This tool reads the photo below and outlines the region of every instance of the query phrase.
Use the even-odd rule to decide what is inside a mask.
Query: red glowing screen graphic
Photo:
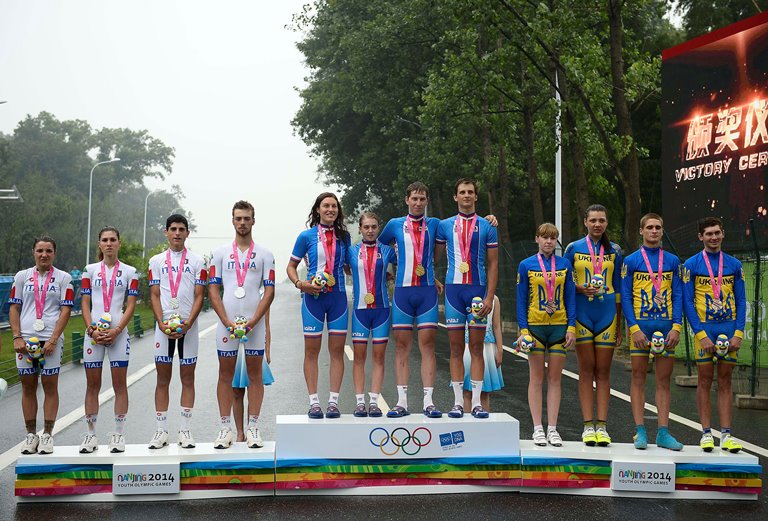
[[[662,188],[665,228],[668,232],[687,231],[679,246],[681,253],[689,253],[702,246],[696,239],[695,223],[698,218],[712,215],[724,219],[726,233],[726,247],[736,250],[752,249],[753,242],[748,224],[751,218],[755,220],[756,236],[761,247],[768,245],[768,14],[764,13],[664,51],[662,63]]]

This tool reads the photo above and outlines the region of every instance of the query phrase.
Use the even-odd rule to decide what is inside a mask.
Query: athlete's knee
[[[610,379],[610,365],[604,366],[606,367],[600,366],[596,367],[594,371],[594,375],[596,380],[602,381],[606,381]]]
[[[634,365],[632,368],[632,382],[644,383],[646,381],[647,373],[647,367],[640,365]]]
[[[195,380],[195,374],[194,370],[187,370],[189,371],[182,370],[180,375],[180,379],[183,386],[194,386]],[[234,374],[230,374],[230,380],[233,375]]]
[[[58,380],[51,378],[41,378],[43,390],[46,396],[58,395]]]

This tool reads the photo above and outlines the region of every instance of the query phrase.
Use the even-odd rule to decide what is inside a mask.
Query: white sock
[[[181,430],[190,430],[190,424],[192,416],[192,408],[181,407]]]
[[[309,398],[310,406],[317,404],[319,405],[319,398],[317,393],[309,395]]]
[[[87,430],[88,434],[95,435],[96,433],[96,428],[97,414],[90,415],[85,415],[85,421],[87,426]]]
[[[249,415],[248,418],[248,427],[256,427],[257,422],[258,418],[258,415]]]
[[[423,405],[423,407],[426,411],[426,407],[434,405],[432,396],[434,387],[425,387],[424,390]]]
[[[379,395],[379,393],[368,392],[369,396],[370,402],[372,404],[377,404]]]
[[[337,392],[330,392],[329,395],[329,404],[338,404],[339,397],[339,393]]]
[[[556,425],[549,425],[547,429],[547,433],[552,432],[557,430]]]
[[[407,409],[407,385],[397,385],[398,400],[397,405]]]
[[[471,383],[472,393],[471,405],[473,410],[476,406],[481,406],[481,396],[483,381],[470,380]]]
[[[156,411],[156,415],[157,427],[158,430],[168,431],[167,420],[167,411]]]
[[[123,414],[118,414],[120,415],[115,415],[114,419],[115,423],[115,432],[120,435],[124,434],[124,430],[127,419],[127,415]]]
[[[364,406],[365,402],[365,394],[363,393],[359,394],[356,394],[356,401],[357,405],[363,404]]]
[[[221,428],[231,429],[231,417],[229,416],[221,416],[220,418]]]
[[[459,381],[451,381],[451,386],[454,392],[454,401],[455,401],[454,405],[458,405],[463,407],[464,402],[463,399],[463,382]]]
[[[538,425],[534,425],[534,432],[540,430],[544,431],[543,427],[544,426],[540,424]]]

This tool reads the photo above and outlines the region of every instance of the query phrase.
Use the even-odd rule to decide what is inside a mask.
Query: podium
[[[401,418],[358,418],[348,415],[332,420],[314,420],[301,416],[277,416],[276,493],[280,495],[305,494],[366,495],[379,494],[417,494],[506,491],[519,489],[521,483],[519,437],[519,421],[506,414],[492,414],[489,419],[477,420],[468,415],[461,419],[431,419],[414,414]]]
[[[127,445],[124,453],[110,454],[105,444],[92,454],[80,454],[78,446],[57,446],[51,455],[22,455],[17,459],[16,470],[15,495],[22,501],[36,500],[51,501],[150,501],[268,495],[274,495],[274,464],[275,442],[266,442],[262,449],[248,449],[244,443],[236,443],[228,449],[214,449],[212,443],[199,443],[195,449],[181,449],[176,443],[162,449],[151,450],[145,445]]]

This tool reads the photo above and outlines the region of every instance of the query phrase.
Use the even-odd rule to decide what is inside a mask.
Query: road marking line
[[[382,393],[379,394],[377,401],[378,406],[382,410],[383,414],[389,413],[390,408],[384,398]],[[351,346],[345,345],[344,349],[346,355],[350,361],[354,361],[354,352]]]
[[[85,416],[84,406],[80,406],[64,416],[57,419],[54,429],[51,433],[54,435],[69,427],[81,418]],[[21,442],[0,454],[0,471],[16,461],[19,455],[24,442]],[[127,388],[156,370],[154,362],[146,365],[137,371],[129,375],[126,380]],[[98,400],[100,406],[114,397],[114,388],[111,387],[99,394]],[[202,337],[216,329],[216,323],[200,332],[198,336]],[[39,430],[38,435],[42,434],[42,430]]]
[[[702,431],[702,425],[699,423],[674,413],[670,412],[669,419],[700,432]],[[764,457],[768,457],[768,449],[756,445],[739,438],[745,449]],[[631,396],[611,388],[610,394],[628,403],[631,403]],[[524,353],[517,353],[514,349],[504,345],[504,350],[524,359],[528,360],[528,355]],[[570,378],[578,381],[578,374],[563,368],[562,374]],[[658,410],[656,406],[645,402],[644,409],[657,414]],[[711,429],[714,437],[721,438],[722,434],[719,430]],[[439,326],[446,328],[445,324],[439,323]],[[593,382],[593,389],[596,387]]]

